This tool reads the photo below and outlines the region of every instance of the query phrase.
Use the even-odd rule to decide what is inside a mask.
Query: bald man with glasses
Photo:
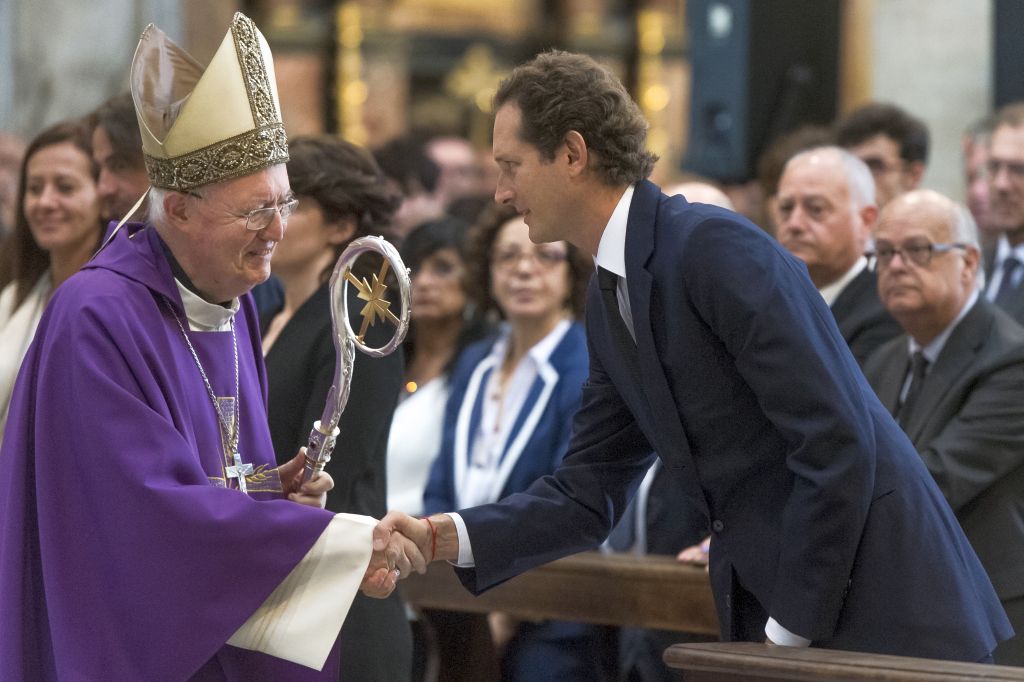
[[[975,223],[966,208],[933,191],[919,190],[898,197],[883,210],[876,232],[874,257],[882,302],[906,333],[882,346],[865,365],[865,376],[911,440],[953,510],[983,564],[1018,634],[1024,626],[1024,495],[1024,329],[978,292],[979,247]],[[1019,635],[1000,644],[994,652],[995,663],[1024,666],[1024,639]]]

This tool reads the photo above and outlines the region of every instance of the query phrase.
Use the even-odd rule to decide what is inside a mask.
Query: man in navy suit
[[[762,231],[734,213],[665,196],[646,179],[656,159],[644,150],[646,122],[618,80],[589,57],[550,51],[515,69],[497,90],[493,150],[500,171],[495,200],[513,205],[525,216],[533,242],[567,240],[595,257],[599,270],[588,291],[586,323],[591,364],[568,453],[556,473],[499,502],[419,521],[393,511],[377,527],[377,543],[395,528],[413,540],[426,560],[453,560],[467,589],[479,593],[528,569],[572,553],[594,548],[606,538],[656,455],[684,486],[686,498],[709,517],[713,534],[710,572],[723,638],[974,661],[988,660],[996,644],[1012,632],[983,568],[921,460],[864,379],[805,267]]]

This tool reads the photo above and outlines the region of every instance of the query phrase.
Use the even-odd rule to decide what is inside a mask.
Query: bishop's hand
[[[379,526],[374,528],[373,543],[373,552],[360,589],[368,596],[379,598],[387,597],[393,591],[398,580],[409,575],[414,571],[424,574],[427,563],[416,544],[401,533],[396,531],[385,535],[380,532]]]
[[[283,488],[288,495],[289,500],[312,507],[325,508],[327,494],[334,486],[333,478],[325,471],[320,472],[316,478],[303,483],[302,474],[305,461],[306,448],[302,447],[292,460],[279,467],[279,473]]]

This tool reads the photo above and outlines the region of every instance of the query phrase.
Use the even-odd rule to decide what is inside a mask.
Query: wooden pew
[[[1024,668],[964,663],[915,658],[809,648],[771,647],[756,643],[726,643],[675,644],[665,652],[664,659],[669,667],[682,671],[683,679],[689,682],[737,682],[741,680],[775,680],[782,681],[805,680],[822,681],[839,680],[855,682],[860,680],[905,682],[948,682],[970,680],[1005,681],[1024,681]]]
[[[671,557],[616,555],[588,552],[565,558],[527,572],[477,597],[472,596],[460,583],[451,566],[444,563],[432,564],[425,575],[414,575],[400,583],[401,596],[414,607],[483,613],[499,610],[521,619],[542,619],[551,618],[612,625],[627,625],[718,636],[718,623],[707,575],[704,569],[681,565]]]

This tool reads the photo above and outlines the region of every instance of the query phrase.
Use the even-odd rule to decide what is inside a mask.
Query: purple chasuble
[[[236,320],[241,395],[238,452],[256,471],[247,478],[249,495],[239,492],[235,478],[225,488],[225,456],[214,406],[171,311],[187,326],[182,304],[154,228],[129,223],[98,257],[58,289],[44,314],[17,381],[0,458],[0,669],[5,679],[338,679],[333,653],[323,673],[259,653],[224,644],[310,550],[334,515],[285,500],[280,488],[266,417],[266,385],[257,316],[250,296],[244,296]],[[188,333],[217,396],[234,396],[234,354],[230,332]]]

